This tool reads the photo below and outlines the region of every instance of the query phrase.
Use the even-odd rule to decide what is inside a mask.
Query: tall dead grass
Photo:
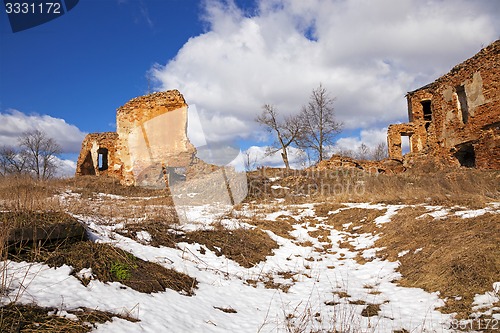
[[[68,217],[63,214],[58,200],[54,199],[55,189],[49,181],[37,181],[27,176],[11,176],[9,177],[0,177],[0,259],[2,263],[0,274],[1,291],[5,291],[9,283],[9,279],[6,262],[8,257],[9,244],[9,238],[12,230],[16,228],[31,228],[43,227],[59,219],[65,219]],[[47,214],[40,213],[47,212]]]
[[[450,205],[464,205],[470,207],[481,207],[487,202],[500,201],[500,171],[469,169],[464,169],[424,173],[416,171],[397,174],[375,174],[356,169],[342,169],[313,172],[306,170],[281,171],[273,169],[271,174],[254,172],[249,174],[249,195],[246,202],[275,200],[276,197],[285,198],[286,203],[315,202],[319,201],[332,203],[351,202],[398,203],[424,203]]]
[[[52,196],[58,192],[52,181],[38,181],[26,176],[11,176],[9,177],[0,177],[0,209],[11,211],[35,211],[60,210],[59,201]]]
[[[496,201],[500,200],[500,171],[464,169],[454,171],[429,173],[406,173],[394,175],[371,175],[365,178],[365,192],[353,199],[360,201],[382,202],[389,203],[393,202],[416,203],[421,203],[425,202],[433,204],[450,205],[463,205],[469,207],[483,207],[486,202]]]
[[[469,218],[464,218],[451,214],[442,219],[435,219],[430,215],[421,215],[427,211],[423,208],[408,207],[401,210],[392,219],[391,223],[383,224],[380,231],[381,238],[376,242],[376,246],[385,248],[378,253],[385,258],[401,263],[399,270],[403,276],[400,282],[405,287],[419,287],[431,292],[439,291],[441,296],[446,300],[446,306],[441,310],[449,313],[458,312],[458,318],[466,318],[471,312],[471,306],[475,295],[491,291],[493,283],[500,280],[500,216],[496,214],[490,214]],[[403,251],[409,251],[404,255],[399,255]]]
[[[153,189],[142,187],[120,185],[120,181],[112,177],[102,176],[80,176],[64,179],[52,180],[52,183],[59,188],[70,188],[75,192],[81,194],[83,198],[93,197],[96,193],[103,193],[128,197],[149,197],[170,195],[168,188],[162,189]]]

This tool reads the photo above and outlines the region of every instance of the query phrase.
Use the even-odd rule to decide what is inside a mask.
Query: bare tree
[[[298,116],[290,116],[286,117],[282,120],[278,120],[278,112],[274,106],[267,104],[263,106],[263,112],[255,119],[257,123],[265,127],[267,131],[276,135],[276,139],[273,144],[267,152],[268,156],[281,150],[281,155],[286,168],[286,169],[290,169],[287,148],[298,139],[301,133],[302,129],[301,123]]]
[[[333,103],[335,99],[330,97],[326,89],[320,84],[318,88],[314,89],[311,93],[309,103],[303,107],[300,116],[300,122],[303,127],[302,135],[297,140],[299,147],[311,150],[317,155],[318,161],[322,161],[325,157],[325,149],[327,145],[332,145],[334,137],[342,131],[342,123],[335,120]]]
[[[344,148],[345,149],[339,149],[335,151],[335,154],[343,157],[356,158],[356,154],[352,149],[348,149]]]
[[[258,156],[256,155],[252,156],[251,152],[248,150],[247,149],[244,153],[244,160],[245,170],[247,171],[251,171],[255,169],[256,169],[257,162],[258,160]]]
[[[27,132],[21,135],[19,139],[19,143],[22,153],[26,155],[26,162],[27,168],[38,180],[43,179],[44,180],[53,177],[58,166],[56,156],[61,153],[61,146],[51,138],[47,137],[46,134],[38,130]]]
[[[372,159],[378,161],[382,160],[388,157],[388,151],[386,143],[382,142],[380,142],[374,149],[372,155]]]
[[[356,155],[356,158],[360,160],[366,160],[368,159],[370,154],[370,150],[366,144],[364,143],[360,143],[362,144],[358,147]]]
[[[18,151],[11,147],[4,146],[0,148],[0,175],[17,174],[24,174],[27,170],[27,157],[24,151]]]

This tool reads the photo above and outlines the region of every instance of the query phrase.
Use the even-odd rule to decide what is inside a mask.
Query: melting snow
[[[437,293],[427,293],[421,289],[399,287],[395,281],[401,277],[396,270],[399,263],[386,261],[375,257],[376,250],[373,246],[378,236],[367,234],[352,234],[337,230],[315,215],[314,204],[280,206],[284,209],[264,215],[270,221],[281,215],[291,216],[298,221],[304,217],[316,219],[316,227],[327,230],[332,247],[324,251],[318,239],[310,236],[305,224],[297,224],[292,234],[298,239],[292,240],[267,232],[279,245],[273,255],[251,268],[244,268],[223,256],[219,256],[198,244],[179,243],[177,248],[160,247],[156,248],[115,233],[116,226],[104,225],[94,218],[80,217],[91,231],[95,240],[110,243],[139,257],[185,273],[197,279],[199,283],[194,296],[189,297],[170,290],[153,294],[143,294],[117,283],[104,283],[92,279],[86,287],[71,274],[72,267],[64,266],[55,269],[40,263],[3,262],[0,269],[9,285],[1,299],[3,303],[15,301],[59,308],[57,315],[68,315],[67,310],[85,307],[129,315],[140,320],[134,323],[119,319],[99,325],[95,332],[284,332],[290,327],[301,327],[304,331],[325,330],[387,332],[399,330],[426,332],[449,332],[451,315],[439,313],[436,309],[444,304]],[[186,209],[192,223],[180,226],[185,230],[209,228],[211,223],[221,221],[226,225],[242,225],[238,219],[222,215],[228,207],[200,206]],[[387,211],[375,220],[377,224],[388,223],[403,205],[364,204],[356,203],[345,206]],[[248,284],[246,280],[258,280],[265,276],[289,287],[288,293],[277,289],[267,289],[261,281],[255,286]],[[487,293],[475,297],[475,304],[478,308],[498,300],[498,294]],[[367,304],[379,304],[381,309],[376,317],[364,317],[360,314]],[[152,237],[146,232],[140,232],[138,238],[148,242]],[[78,275],[92,278],[92,270],[81,270]],[[353,259],[359,254],[370,261],[362,264]],[[461,216],[478,215],[478,211],[464,211]],[[250,214],[246,205],[238,213],[246,216]],[[344,242],[350,242],[356,249],[341,247]],[[220,309],[234,309],[236,313],[227,313]],[[291,278],[285,278],[282,272],[290,273]],[[399,255],[404,256],[409,251],[402,251]],[[500,282],[493,287],[500,289]]]

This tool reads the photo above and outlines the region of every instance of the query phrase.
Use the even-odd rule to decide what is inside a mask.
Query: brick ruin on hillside
[[[187,137],[188,107],[182,94],[177,89],[136,97],[117,109],[117,132],[93,133],[89,134],[84,138],[76,169],[76,176],[92,175],[97,176],[107,176],[119,179],[121,184],[129,186],[139,186],[169,190],[180,222],[191,221],[194,217],[189,214],[189,206],[216,202],[231,205],[241,202],[246,196],[248,192],[246,174],[239,172],[229,164],[225,166],[218,166],[204,162],[196,156],[197,151]],[[232,162],[242,159],[239,154]]]
[[[186,177],[186,168],[196,162],[200,162],[195,158],[196,149],[189,141],[187,137],[187,105],[182,95],[176,90],[165,91],[135,98],[131,100],[117,110],[117,132],[94,133],[88,134],[83,141],[77,164],[76,175],[106,175],[119,179],[122,184],[129,185],[155,186],[163,184],[169,180]]]
[[[388,142],[389,158],[402,161],[406,167],[410,167],[424,160],[433,160],[443,164],[486,169],[500,169],[500,93],[499,89],[500,71],[500,39],[483,49],[473,57],[454,67],[450,72],[431,83],[407,94],[409,123],[390,125],[388,129]],[[401,144],[403,135],[409,137],[410,152],[403,156]]]

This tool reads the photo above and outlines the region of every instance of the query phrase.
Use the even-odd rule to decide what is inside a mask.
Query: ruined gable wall
[[[148,167],[156,173],[166,167],[186,167],[191,161],[195,153],[195,149],[189,141],[186,134],[187,124],[187,105],[182,95],[176,90],[165,91],[134,98],[117,110],[117,132],[119,136],[117,143],[118,156],[123,165],[123,175],[122,182],[128,185],[137,184],[137,179],[143,179]],[[161,175],[152,175],[156,178]]]
[[[411,143],[412,153],[431,154],[442,160],[448,160],[453,164],[453,154],[457,152],[460,146],[467,143],[473,145],[476,156],[476,167],[500,169],[500,161],[498,157],[499,137],[498,123],[500,119],[500,93],[499,89],[500,67],[500,41],[496,41],[471,58],[456,66],[447,74],[441,77],[432,83],[407,94],[408,103],[409,123],[389,126],[388,135],[388,142],[389,154],[392,158],[401,159],[401,133],[411,133]],[[423,101],[431,101],[432,119],[425,119]],[[464,113],[464,100],[467,106]]]
[[[466,61],[454,67],[449,73],[435,81],[425,93],[432,95],[432,120],[428,132],[429,148],[434,149],[441,147],[448,149],[465,142],[479,139],[484,127],[500,120],[500,93],[499,89],[500,67],[500,41],[497,41]],[[458,86],[464,86],[469,115],[466,122],[463,121],[463,116],[457,92]],[[421,91],[410,96],[413,107],[421,101],[423,92]],[[418,119],[420,115],[414,113],[414,118]]]
[[[105,132],[103,133],[91,133],[87,135],[82,142],[82,146],[77,163],[76,176],[89,175],[109,175],[120,179],[121,172],[120,168],[121,162],[117,159],[116,148],[116,143],[119,135],[115,132]],[[99,170],[98,159],[99,149],[107,149],[107,168],[104,170]]]

